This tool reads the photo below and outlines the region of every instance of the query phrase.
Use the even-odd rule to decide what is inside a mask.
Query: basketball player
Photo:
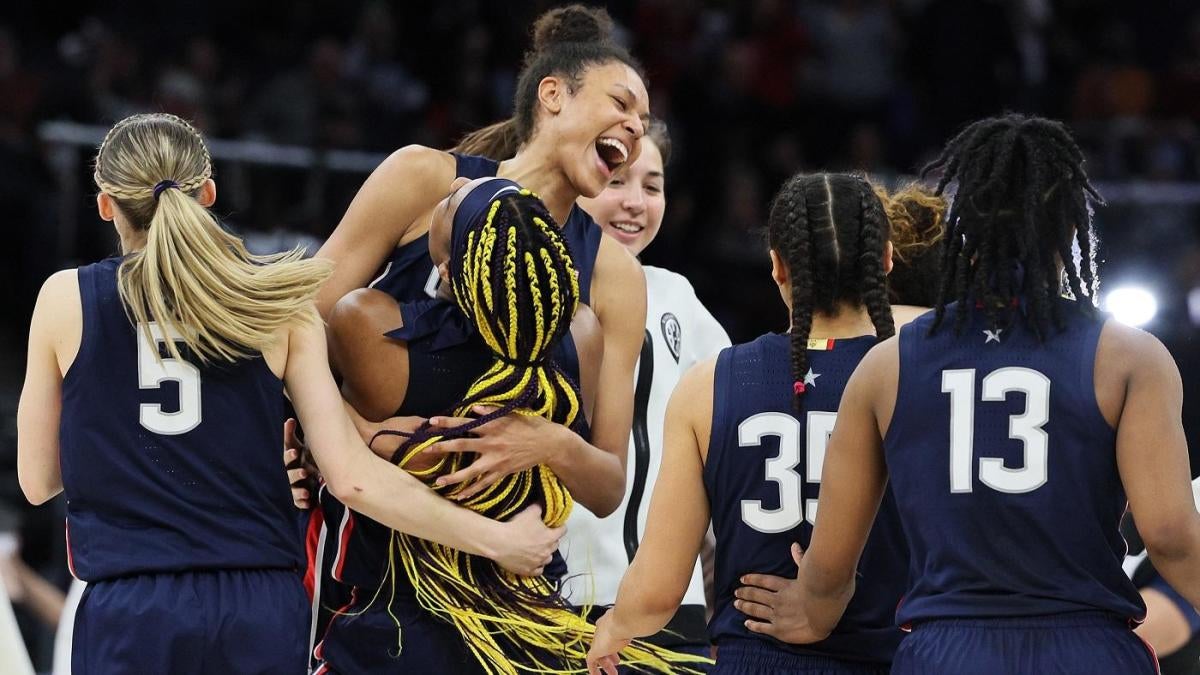
[[[897,514],[889,500],[875,524],[860,572],[862,579],[846,619],[822,643],[793,649],[750,632],[733,598],[741,574],[754,571],[780,572],[794,565],[789,549],[795,541],[806,542],[815,519],[825,442],[847,379],[858,362],[877,341],[895,333],[884,280],[893,255],[882,205],[868,182],[850,175],[803,174],[788,180],[774,200],[768,224],[772,273],[792,320],[789,334],[767,334],[750,343],[734,346],[688,371],[668,404],[663,462],[644,539],[621,585],[615,605],[600,621],[588,659],[590,672],[616,673],[616,651],[630,639],[658,631],[674,612],[683,594],[710,517],[716,537],[715,585],[716,607],[708,632],[717,647],[716,673],[842,672],[847,673],[886,673],[901,635],[892,618],[907,572],[906,549]]]
[[[635,553],[644,530],[651,495],[661,462],[662,431],[668,397],[681,376],[695,363],[729,345],[729,337],[700,301],[684,276],[658,267],[643,266],[647,289],[647,317],[634,394],[634,427],[627,458],[627,494],[618,511],[602,519],[582,509],[573,510],[562,546],[570,574],[565,580],[565,595],[577,604],[597,607],[596,617],[616,599],[617,586]],[[660,232],[666,203],[665,166],[670,162],[671,140],[665,122],[653,120],[641,142],[641,151],[636,160],[617,173],[598,197],[578,200],[604,231],[637,257]],[[681,607],[664,630],[649,641],[660,645],[707,655],[710,651],[705,633],[705,600],[703,574],[697,562]]]
[[[1193,605],[1200,604],[1200,515],[1193,504],[1186,447],[1180,418],[1181,385],[1172,357],[1154,337],[1100,316],[1095,309],[1094,235],[1089,202],[1098,199],[1083,169],[1083,156],[1063,125],[1042,118],[1008,115],[975,122],[954,138],[930,168],[944,170],[937,191],[954,181],[957,188],[947,220],[942,288],[936,311],[918,319],[867,355],[847,386],[824,466],[820,519],[794,583],[739,590],[752,629],[792,643],[809,643],[829,635],[855,590],[855,566],[886,485],[893,491],[912,553],[912,581],[896,616],[913,630],[896,654],[893,673],[1156,673],[1156,659],[1130,628],[1146,611],[1141,598],[1120,567],[1126,547],[1117,526],[1128,501],[1158,572]]]
[[[72,665],[73,673],[295,673],[304,671],[308,606],[298,572],[303,557],[279,453],[284,386],[305,423],[330,489],[352,507],[394,527],[502,558],[509,569],[526,574],[542,566],[562,535],[544,527],[534,513],[503,524],[451,505],[405,473],[376,458],[362,443],[346,416],[327,364],[324,330],[311,303],[330,269],[327,262],[302,260],[300,251],[266,257],[249,255],[239,239],[224,231],[208,210],[217,196],[209,153],[196,129],[175,116],[157,114],[130,116],[113,127],[98,150],[95,173],[100,217],[115,223],[125,256],[54,274],[43,287],[32,318],[27,373],[18,414],[18,471],[23,492],[36,505],[66,491],[69,564],[74,575],[89,582],[76,615]]]
[[[444,409],[468,414],[478,402],[500,407],[463,424],[467,429],[421,430],[394,454],[400,465],[469,508],[502,519],[531,501],[545,507],[547,522],[559,524],[570,509],[570,498],[548,468],[549,458],[535,459],[536,470],[505,476],[484,491],[438,480],[470,462],[469,456],[436,451],[435,439],[456,436],[518,408],[583,431],[600,356],[601,337],[585,307],[567,335],[579,290],[572,264],[559,230],[539,200],[510,181],[498,179],[459,180],[457,190],[435,212],[430,232],[430,253],[453,291],[454,307],[437,298],[397,305],[381,291],[358,290],[337,303],[331,322],[335,350],[347,365],[343,390],[350,401],[370,418],[396,414],[427,416]],[[358,601],[336,616],[319,650],[325,662],[319,672],[483,672],[550,671],[583,665],[579,639],[590,635],[590,627],[565,605],[550,578],[524,580],[500,573],[491,563],[438,546],[356,525],[346,563],[334,572],[353,584]],[[637,649],[632,656],[665,669],[662,659]],[[581,398],[572,382],[582,380],[587,388]],[[468,326],[456,325],[456,316],[465,316]]]

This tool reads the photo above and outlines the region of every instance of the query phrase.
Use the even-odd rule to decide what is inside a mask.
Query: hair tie
[[[179,187],[178,183],[170,179],[166,179],[156,184],[153,189],[153,197],[155,201],[158,201],[162,192],[170,188],[177,188]]]
[[[794,391],[795,395],[800,395],[804,394],[806,387],[804,381],[794,381]]]

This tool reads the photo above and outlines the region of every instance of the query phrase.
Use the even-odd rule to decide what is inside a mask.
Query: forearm
[[[21,561],[17,561],[17,571],[20,576],[24,591],[22,604],[44,623],[50,626],[56,625],[62,612],[65,601],[65,595],[60,589],[49,582]]]
[[[621,639],[645,637],[659,632],[664,628],[677,611],[682,593],[673,593],[668,584],[662,584],[642,573],[644,567],[635,560],[622,579],[612,613],[612,628],[614,636]]]
[[[1187,600],[1194,607],[1200,607],[1200,514],[1193,513],[1181,531],[1154,543],[1146,542],[1154,567],[1168,584]]]
[[[496,554],[500,526],[498,522],[459,506],[441,496],[402,469],[372,455],[362,459],[345,480],[345,485],[331,486],[334,495],[350,508],[371,518],[392,529],[469,553],[491,558]]]
[[[843,614],[855,590],[855,577],[853,567],[850,574],[824,568],[818,563],[807,556],[800,564],[800,577],[806,600],[804,604],[810,628],[814,633],[823,637],[831,633]]]
[[[618,508],[624,496],[625,486],[625,471],[619,458],[614,454],[591,444],[577,434],[559,425],[548,441],[558,445],[547,464],[559,478],[571,493],[573,499],[597,516],[602,518],[611,514]]]

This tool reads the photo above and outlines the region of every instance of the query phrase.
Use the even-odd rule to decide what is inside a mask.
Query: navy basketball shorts
[[[315,650],[320,665],[313,675],[368,675],[378,673],[450,673],[467,675],[484,672],[455,628],[424,610],[410,597],[398,597],[392,600],[391,612],[387,607],[386,589],[369,605],[374,590],[356,589],[354,595],[358,600],[334,615],[323,638]]]
[[[1158,665],[1151,649],[1130,628],[1127,621],[1112,614],[1100,612],[1080,612],[1062,615],[1003,618],[933,620],[917,624],[901,644],[896,655],[892,673],[900,675],[958,675],[962,673],[977,675],[1011,675],[1017,673],[1036,673],[1040,675],[1099,675],[1103,674],[1154,675],[1158,672]]]
[[[306,655],[310,608],[299,572],[280,570],[230,570],[224,571],[149,574],[91,583],[86,587],[75,620],[72,656],[72,675],[127,675],[137,673],[170,673],[174,675],[200,675],[237,673],[247,675],[303,675],[307,669]]]
[[[778,648],[763,640],[725,638],[719,643],[715,667],[708,672],[715,675],[888,675],[890,668],[887,664],[855,662],[814,655],[797,654]]]

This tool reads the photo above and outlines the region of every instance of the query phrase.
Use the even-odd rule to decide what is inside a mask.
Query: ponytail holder
[[[795,395],[800,395],[804,394],[806,387],[804,381],[794,381],[794,391]]]
[[[156,184],[153,189],[153,197],[156,202],[158,201],[162,192],[170,188],[177,188],[179,187],[178,183],[170,179],[166,179]]]

